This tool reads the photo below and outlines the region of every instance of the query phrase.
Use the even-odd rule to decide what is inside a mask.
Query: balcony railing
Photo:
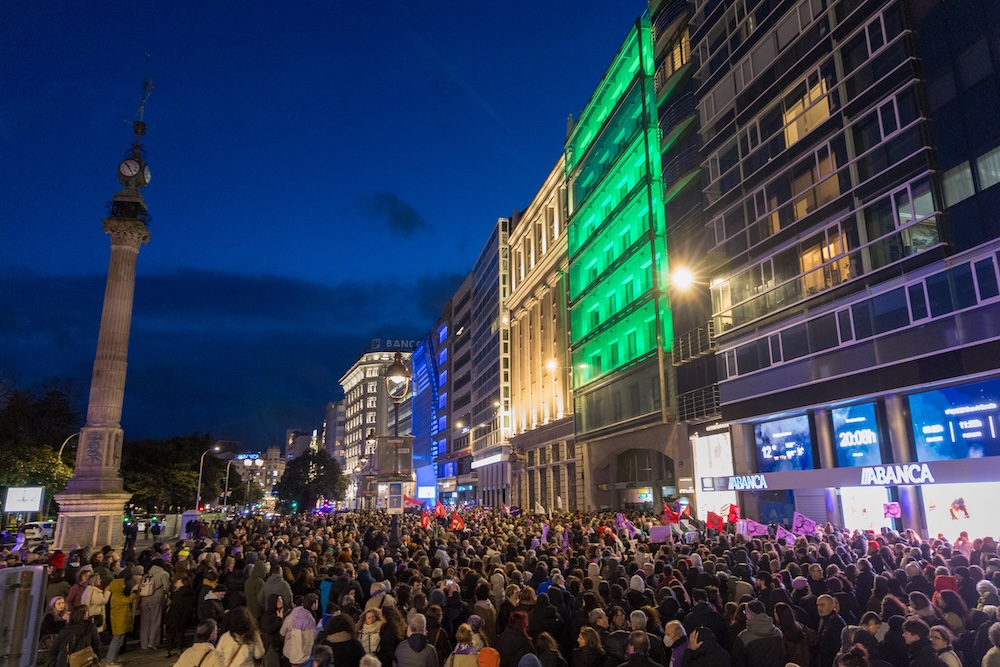
[[[662,9],[654,18],[652,25],[653,39],[655,44],[676,19],[682,14],[687,11],[687,0],[668,0],[662,4]]]
[[[720,415],[718,386],[714,384],[709,387],[705,387],[678,395],[678,418],[682,421],[691,421],[712,418]]]
[[[715,325],[713,321],[708,321],[706,325],[690,331],[674,339],[672,352],[673,366],[679,366],[690,361],[712,353],[716,350]]]

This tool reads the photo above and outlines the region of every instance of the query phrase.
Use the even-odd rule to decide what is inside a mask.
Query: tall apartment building
[[[546,508],[574,511],[583,507],[584,487],[588,477],[578,456],[575,441],[568,335],[567,284],[568,263],[566,217],[566,175],[564,159],[560,159],[526,209],[517,215],[508,239],[511,259],[511,290],[504,306],[510,317],[511,363],[511,470],[512,504],[535,509],[536,503]]]
[[[478,500],[477,472],[472,469],[471,433],[473,392],[472,311],[473,276],[471,272],[463,281],[449,303],[439,326],[451,318],[445,345],[448,351],[447,364],[438,366],[447,372],[447,377],[439,380],[439,390],[446,393],[443,414],[439,413],[437,428],[437,455],[434,460],[437,465],[438,499],[445,504],[462,504]]]
[[[386,390],[385,381],[385,370],[393,363],[395,351],[401,351],[404,363],[409,365],[412,347],[415,341],[399,340],[390,340],[384,345],[382,339],[374,339],[340,380],[344,395],[345,417],[344,443],[345,457],[345,473],[353,477],[346,499],[352,505],[358,500],[361,489],[361,479],[353,473],[361,458],[367,454],[367,438],[372,431],[375,436],[394,435],[394,408]],[[408,434],[410,417],[410,398],[399,407],[400,435]],[[374,470],[375,458],[369,456],[369,469]]]
[[[336,401],[327,403],[325,412],[322,436],[322,448],[333,458],[337,460],[343,470],[346,463],[345,437],[346,427],[346,408],[343,401]]]
[[[568,138],[565,151],[568,188],[569,311],[576,442],[582,449],[583,472],[593,477],[585,486],[584,509],[631,506],[650,509],[677,491],[676,475],[690,470],[686,432],[676,424],[676,393],[671,356],[673,329],[667,287],[668,268],[659,140],[656,110],[653,47],[650,22],[645,16],[634,24]]]
[[[690,26],[702,144],[706,231],[715,248],[690,266],[710,284],[722,416],[733,425],[733,464],[738,472],[758,472],[751,480],[740,475],[698,481],[714,490],[758,489],[742,493],[744,510],[767,520],[786,520],[794,510],[856,528],[904,527],[954,538],[960,528],[982,535],[1000,465],[1000,441],[996,434],[1000,400],[1000,291],[997,273],[1000,183],[1000,12],[996,3],[977,0],[944,3],[925,0],[694,1]],[[872,509],[898,501],[902,519],[895,521]]]
[[[510,264],[508,242],[511,223],[510,218],[499,218],[472,269],[471,314],[471,421],[463,425],[471,428],[472,469],[477,473],[478,501],[489,506],[497,506],[510,502],[509,444],[510,428],[510,359],[509,314],[502,308],[510,290]]]
[[[446,306],[442,317],[417,345],[412,356],[412,412],[413,458],[416,477],[416,498],[433,501],[439,500],[438,491],[437,459],[443,454],[447,454],[451,405],[449,400],[451,307],[450,301]]]

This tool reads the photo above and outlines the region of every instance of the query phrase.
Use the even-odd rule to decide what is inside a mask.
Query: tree
[[[346,492],[348,481],[343,474],[339,465],[325,450],[318,450],[298,457],[287,464],[283,476],[276,486],[276,490],[279,500],[290,505],[296,504],[293,509],[307,510],[314,507],[321,496],[327,499],[342,500]]]
[[[202,453],[212,448],[215,440],[209,435],[192,434],[165,440],[145,440],[126,442],[123,448],[121,471],[125,481],[125,489],[133,494],[132,505],[151,511],[183,510],[193,507],[197,494],[198,471]],[[226,462],[208,454],[205,458],[201,492],[202,500],[212,501],[223,493]]]

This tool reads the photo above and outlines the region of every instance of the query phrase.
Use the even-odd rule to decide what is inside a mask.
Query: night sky
[[[144,194],[152,216],[150,243],[140,250],[123,420],[126,439],[163,438],[195,432],[236,440],[255,450],[282,439],[286,428],[320,428],[326,401],[340,399],[339,379],[370,338],[418,338],[424,334],[473,262],[496,219],[525,207],[561,154],[568,114],[578,115],[635,19],[647,8],[645,0],[511,0],[504,2],[161,2],[41,3],[18,0],[0,7],[0,382],[29,390],[52,378],[73,381],[81,411],[85,410],[110,249],[101,225],[107,203],[119,188],[115,169],[130,145],[148,52],[154,89],[145,110],[149,131],[144,143],[153,177]]]

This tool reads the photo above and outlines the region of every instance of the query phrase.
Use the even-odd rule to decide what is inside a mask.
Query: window
[[[972,196],[975,192],[970,165],[966,162],[959,165],[945,172],[943,182],[945,205],[949,207],[954,205]]]
[[[806,82],[801,83],[785,100],[784,122],[786,147],[795,143],[829,117],[831,112],[826,79],[821,79],[818,73],[813,73]]]
[[[366,407],[370,409],[377,408],[377,396],[369,396],[366,400]]]
[[[626,336],[627,356],[631,359],[635,358],[637,354],[637,338],[636,331],[634,330],[628,332]]]
[[[372,412],[368,412],[370,413],[366,413],[366,423],[369,424],[375,424],[377,420],[376,417],[376,413]]]
[[[367,385],[366,392],[370,393],[373,392],[377,391],[377,382],[368,382]]]
[[[1000,182],[1000,146],[979,157],[976,162],[980,190],[984,190]]]
[[[1000,287],[998,284],[995,270],[991,258],[977,262],[975,265],[976,276],[979,287],[980,299],[988,299],[1000,295]]]
[[[368,367],[365,373],[365,377],[379,377],[380,373],[380,369],[377,367]]]

